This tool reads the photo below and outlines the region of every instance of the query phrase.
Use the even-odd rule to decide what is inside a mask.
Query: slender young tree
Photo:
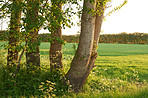
[[[21,13],[21,9],[20,2],[23,0],[13,0],[12,3],[11,13],[10,24],[10,29],[8,39],[9,37],[8,42],[9,40],[8,47],[8,53],[7,60],[7,64],[11,71],[11,67],[17,64],[18,56],[18,44],[19,44],[18,40],[20,32],[20,25],[19,27],[20,23]]]
[[[27,43],[26,56],[26,62],[28,67],[30,68],[30,67],[34,69],[35,69],[40,66],[40,57],[39,50],[38,35],[38,25],[39,27],[38,23],[39,24],[38,18],[39,6],[39,2],[41,1],[37,0],[28,0],[27,3],[27,12],[26,19],[27,17],[26,28],[27,36],[26,40],[27,38],[26,43]]]
[[[51,0],[52,5],[51,8],[51,16],[50,20],[51,32],[51,36],[50,51],[50,65],[51,71],[55,70],[59,69],[58,70],[63,68],[62,61],[62,41],[61,43],[62,39],[62,32],[61,28],[62,16],[62,12],[61,14],[62,8],[62,4],[61,0]]]

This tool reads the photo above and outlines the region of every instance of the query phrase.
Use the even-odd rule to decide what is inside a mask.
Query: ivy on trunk
[[[59,69],[58,70],[63,68],[62,61],[62,32],[61,28],[62,16],[62,12],[61,14],[62,8],[62,2],[58,0],[51,0],[52,5],[51,8],[50,24],[51,30],[51,36],[50,51],[50,55],[49,53],[50,59],[50,65],[51,71],[55,70]]]
[[[39,22],[38,20],[39,4],[39,0],[28,0],[27,3],[27,13],[26,18],[27,16],[26,28],[27,28],[26,30],[27,34],[26,47],[27,45],[26,49],[27,47],[26,52],[26,59],[27,67],[31,69],[31,70],[34,69],[34,70],[38,67],[40,66],[40,58],[39,49],[38,36],[38,32],[39,26],[38,28],[39,24],[38,26]]]
[[[17,65],[18,57],[18,53],[19,49],[18,48],[19,43],[18,39],[19,41],[20,29],[20,25],[19,27],[20,23],[21,13],[21,9],[20,2],[23,0],[13,0],[12,3],[11,14],[10,25],[10,29],[8,39],[9,43],[8,44],[8,53],[7,60],[7,64],[10,70]]]

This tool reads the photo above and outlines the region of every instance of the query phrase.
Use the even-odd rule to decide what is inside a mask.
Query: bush
[[[27,68],[22,66],[24,66],[24,63],[21,67],[20,71],[16,74],[15,75],[15,71],[12,71],[10,72],[7,67],[3,66],[1,69],[1,72],[0,77],[1,75],[0,82],[0,96],[3,97],[15,97],[26,96],[24,97],[36,96],[51,97],[60,96],[66,93],[67,93],[70,88],[69,84],[65,84],[64,86],[64,78],[66,82],[66,80],[63,75],[59,72],[60,73],[53,73],[49,72],[49,69],[43,68],[41,68],[41,70],[32,71],[27,69]]]

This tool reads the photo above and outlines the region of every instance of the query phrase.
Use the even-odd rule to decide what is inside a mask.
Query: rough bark
[[[9,45],[8,49],[7,64],[10,70],[12,69],[10,68],[14,66],[15,65],[16,66],[18,58],[18,50],[17,48],[19,43],[18,41],[20,30],[20,26],[19,28],[20,23],[21,13],[20,5],[18,4],[23,0],[13,0],[13,4],[12,5],[13,7],[11,11],[10,27],[9,37],[8,42],[9,40],[8,47]]]
[[[49,53],[50,57],[50,67],[51,71],[55,70],[59,69],[58,70],[63,68],[62,61],[62,45],[61,41],[62,37],[61,24],[61,16],[60,14],[62,13],[60,13],[62,9],[62,6],[61,1],[59,1],[51,0],[52,4],[51,12],[53,15],[51,19],[51,21],[50,25],[52,30],[51,33],[51,38],[52,40],[50,46],[50,55]]]
[[[27,27],[26,31],[28,34],[27,40],[26,41],[27,45],[26,54],[26,62],[28,67],[32,69],[35,69],[39,67],[40,65],[40,56],[39,51],[38,36],[38,23],[39,25],[38,18],[38,14],[39,8],[38,10],[39,4],[39,0],[28,0],[27,3],[27,17],[26,15],[27,20],[27,24],[26,28]]]
[[[96,17],[92,15],[92,12],[87,13],[89,9],[95,9],[95,4],[90,2],[90,0],[86,0],[88,1],[84,1],[83,8],[84,8],[82,13],[81,24],[81,30],[79,42],[78,48],[71,64],[71,65],[70,69],[66,75],[66,77],[70,82],[73,86],[73,88],[76,92],[79,91],[85,82],[86,80],[86,75],[88,75],[87,72],[88,69],[91,56],[93,44],[94,32],[95,18]]]

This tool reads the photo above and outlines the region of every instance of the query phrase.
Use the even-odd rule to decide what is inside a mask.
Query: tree
[[[86,81],[86,80],[90,73],[93,68],[94,67],[95,67],[94,63],[96,59],[97,55],[97,48],[100,34],[102,22],[103,22],[104,15],[104,11],[106,3],[110,1],[111,0],[98,0],[94,1],[97,3],[91,2],[91,0],[84,0],[82,16],[81,21],[81,30],[80,37],[79,41],[78,48],[71,64],[71,65],[70,69],[66,75],[66,77],[70,82],[73,86],[73,87],[76,92],[80,90]],[[119,9],[125,4],[126,4],[127,1],[125,0],[122,5],[119,6],[115,9],[110,12],[108,13],[110,13]],[[96,3],[96,15],[93,15],[93,13],[95,9],[95,5]]]
[[[8,53],[7,60],[7,64],[10,70],[11,70],[11,67],[15,66],[17,64],[18,58],[18,44],[19,44],[18,40],[20,32],[20,25],[19,27],[20,23],[21,13],[21,9],[20,2],[23,0],[13,0],[12,3],[11,13],[10,26],[9,37],[8,41],[9,39],[8,48]]]
[[[26,60],[27,66],[33,68],[33,69],[40,66],[40,60],[39,47],[38,38],[39,22],[38,18],[39,14],[38,16],[39,8],[39,4],[40,0],[27,0],[27,11],[26,20],[27,18],[26,23],[26,29],[27,35],[26,40],[27,38],[26,43],[27,48],[26,51],[27,49],[26,54]]]
[[[61,28],[62,16],[62,1],[60,0],[51,0],[52,5],[51,8],[50,24],[51,30],[51,36],[50,51],[50,55],[49,53],[50,59],[50,65],[51,71],[58,69],[59,69],[63,68],[62,61],[62,32]]]
[[[85,0],[83,5],[83,9],[81,21],[81,30],[80,37],[79,41],[78,48],[71,64],[71,66],[67,74],[66,73],[66,77],[70,82],[73,86],[74,90],[76,91],[80,90],[83,85],[85,82],[88,75],[88,71],[89,67],[92,67],[89,64],[92,53],[93,43],[94,37],[93,39],[94,35],[94,30],[95,20],[95,16],[94,16],[92,11],[96,10],[95,9],[95,4],[96,0],[95,2],[91,2],[91,0],[87,0],[87,1]]]

